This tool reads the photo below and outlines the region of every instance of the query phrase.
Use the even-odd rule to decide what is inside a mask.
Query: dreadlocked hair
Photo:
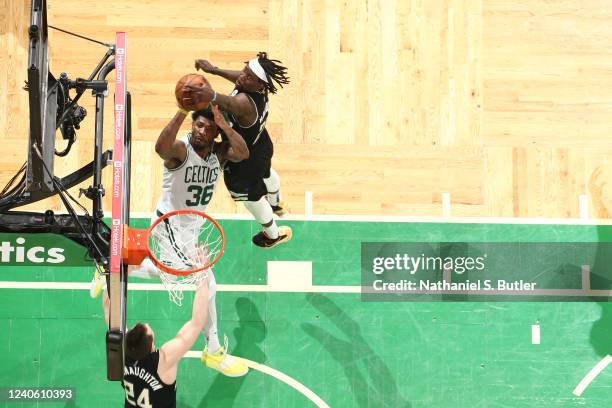
[[[279,64],[282,62],[278,60],[268,59],[266,52],[259,52],[257,55],[258,61],[261,66],[264,70],[268,79],[268,81],[265,85],[266,90],[274,95],[276,93],[277,89],[273,82],[274,81],[282,88],[284,84],[288,84],[290,82],[290,78],[286,75],[287,71],[287,68]]]

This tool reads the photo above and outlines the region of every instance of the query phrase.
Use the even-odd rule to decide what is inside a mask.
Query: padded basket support
[[[122,249],[122,258],[124,263],[130,265],[138,265],[149,255],[148,244],[148,230],[144,229],[134,229],[124,225],[124,246]]]

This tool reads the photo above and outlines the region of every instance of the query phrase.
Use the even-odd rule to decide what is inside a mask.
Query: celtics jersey
[[[162,190],[160,198],[156,209],[163,214],[180,209],[190,209],[200,211],[205,211],[209,202],[212,198],[216,183],[220,176],[221,170],[219,159],[212,150],[206,157],[200,157],[190,143],[191,133],[180,139],[186,145],[186,158],[177,168],[171,169],[164,167]]]
[[[239,93],[244,93],[254,104],[256,108],[256,118],[254,122],[244,127],[242,127],[234,117],[230,114],[233,129],[242,136],[246,143],[249,147],[255,144],[260,138],[265,131],[267,133],[265,126],[268,115],[268,98],[265,93],[257,92],[241,92],[237,89],[234,89],[230,96],[235,96]]]

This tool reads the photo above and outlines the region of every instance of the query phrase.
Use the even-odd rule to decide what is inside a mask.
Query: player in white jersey
[[[192,130],[183,138],[176,140],[177,133],[188,112],[180,110],[160,134],[155,147],[156,152],[164,161],[164,172],[161,196],[156,209],[163,214],[177,209],[189,209],[204,211],[211,200],[216,183],[221,174],[221,164],[228,160],[234,162],[239,162],[248,158],[249,154],[247,146],[241,136],[229,126],[216,106],[211,110],[196,111],[192,115]],[[221,129],[227,137],[228,142],[214,142]]]
[[[192,144],[193,132],[189,134],[179,140],[185,147],[185,158],[176,168],[169,168],[164,166],[162,189],[157,206],[157,211],[162,214],[179,209],[191,209],[204,212],[212,197],[217,181],[221,177],[220,153],[212,151],[201,157]]]
[[[210,109],[192,112],[192,129],[186,136],[177,140],[177,133],[189,112],[180,109],[162,131],[155,145],[155,151],[164,161],[164,170],[162,190],[157,206],[155,218],[174,210],[184,209],[205,210],[212,197],[216,183],[221,174],[221,166],[227,161],[239,162],[248,158],[249,152],[244,139],[230,127],[215,105]],[[216,283],[213,271],[208,269],[208,278],[209,316],[204,329],[204,337],[207,345],[202,355],[202,363],[228,376],[237,377],[247,373],[248,367],[238,360],[227,354],[225,348],[220,344],[217,331],[215,299],[216,293]],[[146,258],[138,268],[129,268],[129,276],[153,279],[159,277],[159,271],[150,259]],[[92,285],[92,297],[97,297],[103,286],[95,276]],[[227,136],[225,142],[215,142],[220,130]]]

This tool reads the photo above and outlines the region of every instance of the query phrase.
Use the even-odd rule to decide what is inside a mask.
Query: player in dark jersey
[[[124,407],[176,408],[176,379],[178,365],[181,359],[196,341],[204,327],[208,317],[208,284],[207,279],[203,279],[197,287],[193,302],[191,319],[183,325],[174,338],[162,345],[159,349],[155,349],[155,335],[150,325],[140,322],[126,333],[123,386],[125,393],[125,400]],[[106,323],[108,324],[109,309],[110,303],[105,289],[103,300]]]
[[[285,210],[279,199],[280,179],[278,175],[270,166],[273,153],[273,145],[265,126],[268,115],[268,93],[276,93],[275,83],[281,86],[290,82],[286,74],[286,68],[278,64],[280,61],[268,59],[266,52],[259,52],[257,57],[247,62],[242,71],[223,70],[213,66],[207,60],[196,60],[196,68],[212,74],[221,76],[235,84],[233,92],[229,95],[219,94],[209,87],[186,86],[192,93],[190,98],[196,101],[209,101],[229,113],[232,128],[243,137],[249,149],[249,159],[236,163],[227,163],[224,168],[224,181],[234,200],[242,202],[258,222],[263,225],[263,230],[253,237],[253,244],[262,247],[271,247],[290,240],[293,231],[287,226],[277,227],[272,213],[282,214]]]

